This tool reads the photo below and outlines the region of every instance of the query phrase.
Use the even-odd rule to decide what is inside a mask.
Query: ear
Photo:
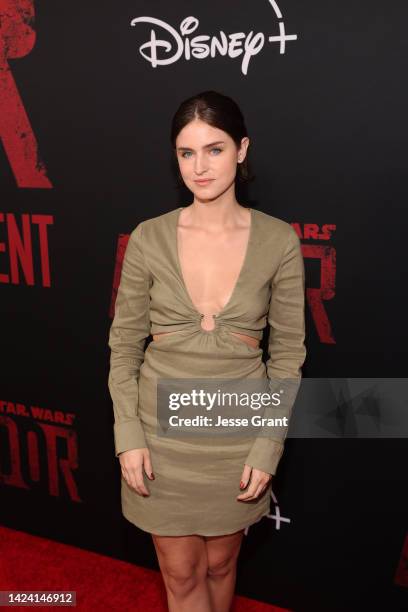
[[[238,151],[238,162],[241,163],[243,162],[246,156],[247,150],[250,143],[250,139],[248,137],[244,137],[241,141],[241,145]]]

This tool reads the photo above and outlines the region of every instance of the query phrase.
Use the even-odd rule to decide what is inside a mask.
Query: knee
[[[231,556],[213,557],[208,559],[208,564],[207,575],[213,578],[222,578],[235,571],[237,558],[236,555],[229,555]]]
[[[207,565],[203,560],[195,562],[185,562],[167,565],[163,570],[164,577],[167,588],[175,595],[181,596],[185,596],[194,589],[202,582],[206,579],[207,569]]]

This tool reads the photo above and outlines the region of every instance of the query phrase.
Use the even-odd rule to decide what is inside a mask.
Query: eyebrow
[[[225,144],[225,142],[223,141],[216,141],[203,146],[203,148],[208,148],[214,145],[219,144]],[[194,150],[194,149],[187,147],[178,147],[177,150],[181,151],[190,150]]]

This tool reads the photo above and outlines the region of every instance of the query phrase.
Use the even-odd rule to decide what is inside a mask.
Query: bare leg
[[[195,535],[183,536],[159,536],[152,533],[152,536],[164,582],[166,588],[169,612],[212,612],[210,596],[207,583],[207,554],[204,536]]]
[[[235,588],[236,574],[236,564],[242,541],[244,530],[241,530],[235,533],[222,536],[217,536],[205,537],[207,550],[208,566],[207,580],[213,612],[229,612],[231,607],[233,597]]]

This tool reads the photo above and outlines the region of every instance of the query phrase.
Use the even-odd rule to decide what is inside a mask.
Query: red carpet
[[[105,610],[135,612],[167,612],[166,594],[160,573],[105,556],[0,526],[0,590],[37,590],[76,591],[77,603],[76,609],[82,611],[94,610],[100,612]],[[243,597],[235,597],[231,612],[286,612],[282,609]],[[54,608],[41,606],[30,609],[50,610]],[[26,606],[19,606],[12,609],[29,610]]]

